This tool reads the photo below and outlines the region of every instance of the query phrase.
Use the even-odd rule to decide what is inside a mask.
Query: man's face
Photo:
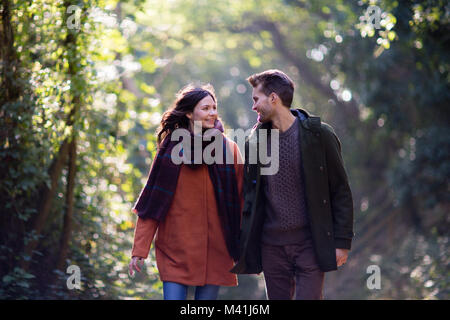
[[[252,110],[258,113],[258,117],[257,121],[262,123],[270,121],[274,111],[274,106],[270,103],[269,98],[270,100],[270,96],[266,96],[261,90],[261,88],[262,84],[257,85],[259,86],[253,88],[252,94],[253,102]]]

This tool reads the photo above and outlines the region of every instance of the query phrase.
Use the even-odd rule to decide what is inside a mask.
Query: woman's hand
[[[139,267],[142,267],[144,263],[144,259],[143,258],[134,256],[129,264],[129,274],[132,278],[134,275],[134,270],[141,272],[141,268]],[[141,266],[138,265],[141,264]]]

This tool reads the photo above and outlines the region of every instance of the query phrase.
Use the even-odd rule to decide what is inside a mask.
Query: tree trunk
[[[67,256],[70,238],[71,238],[72,226],[72,222],[74,199],[74,194],[76,171],[76,161],[77,157],[76,148],[76,141],[75,136],[69,146],[69,162],[68,179],[66,190],[66,204],[63,227],[62,233],[60,239],[60,245],[59,254],[56,265],[56,269],[63,271],[64,267],[64,263]]]
[[[51,207],[51,203],[56,193],[59,179],[64,165],[67,159],[69,148],[68,140],[66,138],[63,142],[58,152],[49,169],[50,183],[50,188],[45,185],[41,187],[42,193],[42,198],[37,215],[33,223],[32,232],[34,232],[36,236],[40,235],[48,216]],[[29,259],[21,261],[21,267],[25,270],[27,270],[31,261],[33,251],[36,247],[38,243],[37,239],[29,242],[24,248],[24,252],[29,258]]]
[[[16,126],[14,119],[10,118],[4,108],[5,104],[17,101],[21,94],[21,88],[18,84],[20,62],[18,58],[16,50],[14,46],[14,34],[13,27],[11,23],[11,5],[9,0],[2,0],[1,5],[0,46],[0,55],[1,61],[0,70],[1,74],[0,83],[0,116],[2,118],[2,126],[0,126],[0,146],[5,146],[10,143],[14,140],[14,135],[13,130]],[[12,139],[12,141],[8,140],[9,135]]]

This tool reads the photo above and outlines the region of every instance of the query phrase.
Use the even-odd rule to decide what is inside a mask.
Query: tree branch
[[[345,114],[346,120],[355,119],[359,116],[359,109],[356,103],[353,99],[348,102],[341,101],[336,95],[329,85],[322,83],[319,76],[312,70],[309,63],[303,60],[296,54],[292,53],[286,44],[286,39],[275,23],[266,19],[258,18],[252,24],[242,28],[233,27],[229,28],[230,31],[235,33],[240,32],[245,32],[254,33],[262,31],[268,31],[272,36],[272,40],[277,51],[288,61],[296,66],[300,73],[301,78],[305,80],[310,85],[320,92],[325,97],[332,100],[336,103],[336,107],[340,107],[340,112]]]

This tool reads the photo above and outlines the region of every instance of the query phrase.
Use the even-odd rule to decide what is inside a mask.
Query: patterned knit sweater
[[[299,120],[297,116],[294,122],[289,129],[283,132],[279,132],[279,171],[274,175],[262,175],[262,181],[263,193],[265,197],[265,209],[266,217],[263,229],[262,242],[274,245],[284,245],[297,243],[305,239],[305,233],[309,234],[309,225],[305,199],[303,176],[301,170],[301,156],[299,130]],[[270,156],[270,138],[268,138],[268,150],[267,152]]]

